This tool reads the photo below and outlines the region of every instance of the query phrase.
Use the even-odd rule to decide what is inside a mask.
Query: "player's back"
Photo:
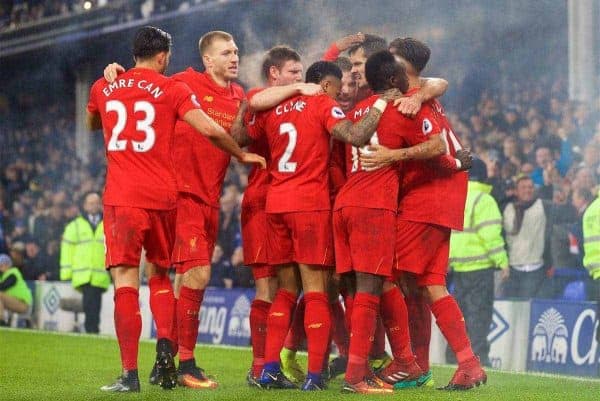
[[[197,135],[196,131],[186,121],[177,121],[175,128],[176,136],[174,146],[174,157],[177,181],[179,191],[193,194],[199,197],[206,203],[214,207],[218,207],[223,182],[230,160],[230,155],[213,145],[207,137]],[[204,112],[228,132],[230,131],[232,124],[244,95],[243,89],[238,85],[234,83],[227,87],[222,87],[215,83],[208,73],[201,73],[189,68],[184,71],[174,75],[173,79],[186,83],[195,95]]]
[[[437,159],[422,161],[409,161],[402,164],[401,172],[402,176],[399,205],[399,214],[402,219],[435,224],[454,229],[462,230],[464,219],[464,209],[467,191],[468,174],[464,171],[453,171],[441,166]],[[457,151],[463,147],[454,133],[440,102],[434,99],[425,103],[414,120],[418,130],[425,136],[431,134],[440,133],[446,141],[451,155],[455,156]]]
[[[336,198],[334,209],[339,209],[348,206],[384,209],[396,211],[399,185],[399,178],[396,166],[388,166],[371,172],[364,170],[360,160],[360,154],[368,151],[366,146],[361,149],[346,143],[345,148],[345,157],[347,181],[341,189]],[[406,145],[406,142],[400,132],[399,127],[402,116],[394,108],[388,107],[381,117],[376,131],[371,138],[370,144],[380,144],[389,148],[395,149]],[[354,121],[358,121],[366,115],[379,96],[373,95],[360,102],[349,114],[349,118]]]
[[[273,213],[306,210],[327,210],[331,208],[329,196],[329,181],[328,172],[330,149],[329,132],[336,122],[346,117],[335,101],[325,94],[316,96],[299,96],[288,99],[266,113],[264,117],[264,130],[268,141],[271,160],[269,168],[270,182],[267,197],[266,211]]]
[[[177,195],[172,157],[173,132],[182,104],[189,100],[191,93],[187,87],[181,88],[172,80],[152,70],[143,68],[133,68],[122,74],[114,83],[110,84],[103,79],[96,81],[91,91],[89,109],[100,113],[104,134],[107,158],[107,171],[104,204],[116,206],[129,206],[153,209],[169,209],[174,207]],[[192,108],[188,106],[186,111]]]

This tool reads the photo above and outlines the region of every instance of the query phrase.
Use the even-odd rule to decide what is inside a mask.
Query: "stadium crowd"
[[[447,104],[453,127],[467,145],[487,164],[488,183],[493,185],[492,194],[502,210],[515,198],[515,179],[521,175],[531,175],[536,189],[536,195],[554,207],[548,209],[554,222],[550,235],[545,240],[544,247],[550,257],[544,262],[548,281],[538,296],[559,297],[564,283],[552,279],[553,268],[582,268],[581,214],[597,194],[600,175],[600,141],[599,102],[589,104],[567,101],[565,81],[556,81],[549,97],[545,89],[547,80],[542,79],[538,82],[516,83],[503,91],[482,93],[473,108],[462,109],[453,104]],[[101,190],[103,185],[104,158],[101,135],[95,135],[94,150],[89,162],[84,164],[76,158],[73,114],[74,104],[48,106],[44,116],[30,112],[35,106],[31,97],[22,94],[19,98],[4,101],[2,132],[0,136],[0,253],[9,252],[28,280],[59,280],[58,251],[61,234],[67,222],[78,215],[81,196],[91,190]],[[253,285],[248,269],[240,269],[242,262],[239,218],[241,198],[247,181],[247,169],[238,163],[232,163],[227,176],[221,201],[221,227],[217,250],[213,258],[215,267],[211,285],[224,287]]]
[[[21,26],[32,23],[39,22],[52,17],[66,17],[84,12],[90,9],[110,5],[120,10],[125,21],[149,17],[153,15],[178,9],[182,10],[194,5],[218,0],[137,0],[131,1],[113,0],[13,0],[0,3],[0,31],[17,29]]]

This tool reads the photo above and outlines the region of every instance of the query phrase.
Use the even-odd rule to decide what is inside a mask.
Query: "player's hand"
[[[360,160],[363,169],[367,171],[371,171],[379,169],[387,166],[395,162],[395,160],[393,157],[393,151],[381,145],[374,145],[376,144],[367,146],[366,151],[360,151]]]
[[[473,161],[472,155],[470,149],[466,148],[464,148],[457,151],[455,157],[457,159],[461,162],[461,167],[457,170],[461,171],[465,171],[470,169],[472,165],[472,159]]]
[[[348,35],[340,39],[335,42],[336,46],[341,53],[356,44],[362,43],[365,39],[365,34],[359,32],[355,34]]]
[[[383,92],[380,96],[381,99],[386,101],[387,102],[396,101],[402,97],[403,96],[402,92],[398,89],[396,88],[390,88]]]
[[[414,118],[417,114],[421,108],[422,104],[422,98],[417,94],[410,96],[404,96],[395,100],[393,104],[401,114],[405,116],[410,118]]]
[[[240,158],[239,159],[240,163],[251,164],[256,164],[260,165],[261,168],[266,168],[266,162],[265,158],[257,154],[244,152]]]
[[[500,278],[502,282],[503,282],[507,281],[510,276],[510,268],[502,268],[501,271]]]
[[[110,64],[105,67],[104,72],[104,78],[110,83],[114,82],[119,74],[125,72],[125,68],[119,64],[115,62]]]
[[[298,83],[297,86],[300,94],[302,95],[311,96],[318,95],[324,93],[323,90],[322,86],[320,84],[310,83]]]

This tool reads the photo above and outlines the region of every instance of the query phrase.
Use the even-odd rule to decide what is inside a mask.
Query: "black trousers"
[[[100,314],[102,297],[104,290],[103,288],[96,287],[89,284],[86,284],[79,287],[82,292],[83,298],[83,309],[85,316],[85,320],[84,325],[86,333],[99,333]]]
[[[487,338],[492,321],[494,296],[494,268],[489,268],[482,270],[464,273],[458,272],[453,272],[453,280],[455,287],[455,298],[463,313],[468,333],[474,353],[479,357],[482,364],[486,366],[490,366],[489,357],[489,351],[490,347]],[[452,351],[448,349],[446,354],[448,362],[456,362]]]

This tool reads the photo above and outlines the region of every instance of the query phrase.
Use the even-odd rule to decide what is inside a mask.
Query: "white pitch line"
[[[97,335],[65,332],[44,331],[29,329],[23,329],[9,328],[1,327],[0,332],[7,331],[31,334],[48,335],[72,337],[90,339],[111,340],[116,341],[116,337],[109,335]],[[529,376],[559,379],[583,382],[587,382],[600,383],[600,378],[582,377],[570,376],[546,373],[538,372],[527,372],[505,371],[487,368],[486,371],[506,375]],[[202,347],[248,352],[252,349],[248,346],[238,346],[215,344],[198,343],[197,346]],[[432,365],[445,368],[455,369],[457,365],[439,364]],[[139,343],[155,343],[157,339],[141,339]],[[297,352],[301,355],[306,355],[306,352]]]

